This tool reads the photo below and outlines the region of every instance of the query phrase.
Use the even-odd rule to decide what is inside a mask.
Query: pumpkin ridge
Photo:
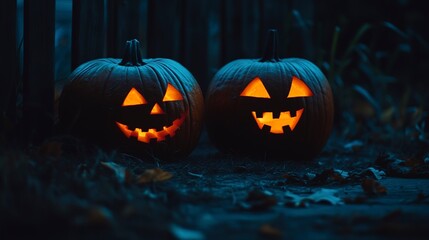
[[[172,62],[175,63],[171,65],[171,67],[166,65],[165,61],[163,61],[159,63],[162,66],[171,74],[177,79],[177,83],[176,84],[180,86],[181,90],[183,93],[186,105],[187,110],[189,113],[189,118],[186,122],[187,124],[186,129],[188,129],[188,135],[192,135],[191,127],[190,126],[194,121],[195,117],[194,115],[194,111],[192,111],[194,103],[191,101],[192,97],[191,95],[190,97],[191,92],[187,91],[187,87],[186,87],[184,82],[180,81],[180,79],[185,78],[187,82],[191,76],[195,82],[196,81],[192,74],[189,71],[190,76],[188,77],[184,75],[180,77],[177,73],[182,73],[182,72],[187,69],[180,69],[177,67],[181,65],[175,61]],[[187,145],[191,146],[197,143],[193,142]],[[193,90],[191,94],[196,94]],[[201,92],[201,89],[199,89],[199,92]],[[173,67],[174,69],[176,71],[173,71]],[[196,110],[197,112],[200,110]],[[200,134],[199,132],[198,135]]]
[[[156,82],[161,83],[163,84],[160,87],[161,93],[160,91],[160,96],[164,96],[163,95],[166,89],[167,85],[167,83],[165,79],[164,81],[164,76],[161,75],[163,74],[159,72],[157,68],[150,64],[146,64],[147,68],[150,69],[156,78]],[[158,85],[160,85],[159,83]]]
[[[189,101],[188,95],[185,92],[182,85],[181,86],[181,82],[177,76],[173,74],[167,78],[174,82],[175,86],[179,85],[181,89],[180,90],[181,94],[184,95],[184,101],[186,98],[186,110],[191,114],[186,114],[188,115],[182,124],[183,127],[180,129],[183,135],[183,129],[189,129],[190,127],[190,123],[189,119],[192,115],[190,107],[188,103]],[[170,70],[171,72],[170,66],[166,66],[162,58],[158,59],[155,59],[160,69],[158,69],[150,65],[146,65],[154,72],[158,80],[158,82],[161,82],[160,79],[164,80],[162,82],[165,87],[163,86],[162,92],[166,90],[167,83],[164,81],[165,77],[164,75],[168,75],[163,72],[167,72]],[[190,149],[190,146],[185,147]],[[187,78],[184,79],[188,80]],[[185,125],[183,124],[188,123]],[[173,78],[170,77],[172,76]],[[184,103],[185,105],[185,100]],[[188,134],[190,133],[185,133]]]
[[[105,103],[108,97],[105,93],[106,93],[107,86],[110,82],[114,82],[114,80],[111,80],[111,78],[115,69],[118,70],[119,70],[117,66],[113,65],[114,66],[111,66],[109,70],[109,74],[103,79],[102,96],[102,102]],[[126,70],[126,77],[128,73],[128,67]]]
[[[98,64],[98,60],[94,60],[87,62],[75,69],[80,73],[73,77],[73,79],[72,78],[70,84],[73,80],[74,81],[74,79],[79,78],[84,75],[86,75],[89,71],[93,71],[92,67],[93,68],[96,67]]]

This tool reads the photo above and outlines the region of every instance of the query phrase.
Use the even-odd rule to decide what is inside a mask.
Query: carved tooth
[[[267,125],[265,125],[262,127],[262,131],[265,131],[270,132],[271,128],[271,126]]]
[[[256,112],[256,117],[258,118],[262,118],[263,116],[263,112],[259,111]]]
[[[273,119],[278,119],[280,116],[280,112],[278,111],[274,111],[273,114]]]
[[[291,129],[289,125],[286,125],[282,127],[284,133],[289,132],[291,132]]]
[[[290,117],[295,117],[296,115],[296,110],[291,110],[290,113]]]

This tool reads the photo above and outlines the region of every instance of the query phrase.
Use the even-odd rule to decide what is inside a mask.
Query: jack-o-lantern
[[[137,40],[127,41],[124,59],[98,59],[83,64],[73,71],[69,78],[70,82],[66,85],[60,98],[59,111],[60,125],[62,129],[110,148],[117,148],[133,154],[152,155],[163,158],[180,157],[185,156],[190,153],[197,143],[201,130],[203,110],[203,99],[201,89],[191,73],[178,63],[169,59],[158,58],[142,60],[140,50],[140,46]]]
[[[307,60],[298,58],[280,59],[277,54],[277,30],[270,30],[264,56],[260,59],[240,59],[229,63],[220,69],[212,80],[208,89],[206,101],[207,128],[210,138],[215,145],[224,151],[243,153],[261,153],[265,156],[284,159],[311,159],[319,153],[328,139],[333,123],[333,98],[330,86],[326,78],[319,68]]]

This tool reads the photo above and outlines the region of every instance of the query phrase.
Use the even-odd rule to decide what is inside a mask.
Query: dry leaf
[[[175,224],[173,224],[172,226],[171,224],[170,230],[173,235],[175,238],[173,239],[184,240],[201,240],[205,239],[205,237],[203,233],[199,231],[195,230],[187,229],[182,227]]]
[[[113,162],[101,162],[101,165],[106,168],[112,170],[120,183],[131,183],[133,178],[133,176],[131,172],[125,167]]]
[[[305,207],[309,205],[309,203],[325,203],[333,205],[340,205],[344,203],[342,199],[334,195],[339,191],[332,189],[323,189],[323,188],[308,196],[300,196],[296,194],[289,192],[285,192],[285,196],[287,200],[286,205],[297,207]]]
[[[422,178],[429,178],[429,165],[427,160],[424,159],[428,158],[423,153],[419,153],[411,157],[406,160],[396,158],[392,155],[388,154],[383,154],[377,157],[375,164],[379,166],[384,169],[389,176],[401,177]]]
[[[311,183],[316,184],[325,184],[331,182],[345,182],[348,177],[349,179],[349,173],[345,171],[337,169],[327,169],[323,171],[315,176],[311,181]]]
[[[405,160],[404,165],[405,166],[409,167],[413,167],[413,168],[421,166],[425,164],[424,156],[422,154],[418,154]]]
[[[191,172],[188,172],[189,175],[194,177],[203,178],[203,176],[204,175],[195,173]]]
[[[87,222],[89,225],[96,226],[106,226],[110,225],[113,221],[113,215],[110,210],[104,207],[92,207],[94,208],[90,208],[87,217]]]
[[[354,152],[360,150],[363,146],[364,145],[362,141],[358,140],[354,140],[354,141],[348,143],[344,145],[344,149],[349,152]]]
[[[172,178],[173,176],[173,174],[169,172],[163,170],[159,168],[156,168],[152,169],[148,169],[138,176],[137,177],[137,183],[142,184],[144,184],[154,182],[159,182],[168,180]]]
[[[277,228],[276,228],[269,224],[264,224],[260,227],[259,232],[263,235],[272,238],[281,238],[283,236],[283,232]]]
[[[365,176],[373,178],[377,180],[379,180],[386,176],[386,173],[384,171],[375,169],[376,168],[370,167],[361,172],[360,176]]]
[[[365,193],[369,195],[378,195],[387,194],[387,189],[377,181],[373,179],[369,178],[367,178],[362,181],[361,186]]]
[[[271,192],[267,191],[255,190],[253,190],[249,192],[245,202],[241,202],[240,205],[243,208],[247,210],[258,211],[263,211],[268,209],[277,204],[277,200],[276,198]]]
[[[294,173],[287,173],[282,176],[285,180],[286,178],[287,183],[304,183],[303,179]]]

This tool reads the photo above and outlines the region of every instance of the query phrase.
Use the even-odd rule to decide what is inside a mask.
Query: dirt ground
[[[325,149],[318,158],[310,162],[273,161],[219,153],[209,142],[207,136],[203,134],[200,144],[188,158],[179,162],[168,163],[138,158],[115,152],[105,152],[91,146],[87,146],[72,138],[55,138],[42,145],[26,152],[9,150],[1,154],[1,192],[0,239],[36,238],[71,239],[306,239],[426,239],[429,234],[429,199],[428,156],[426,152],[407,158],[400,148],[393,152],[392,147],[360,141],[349,141],[333,135]],[[414,148],[407,152],[417,152]]]

